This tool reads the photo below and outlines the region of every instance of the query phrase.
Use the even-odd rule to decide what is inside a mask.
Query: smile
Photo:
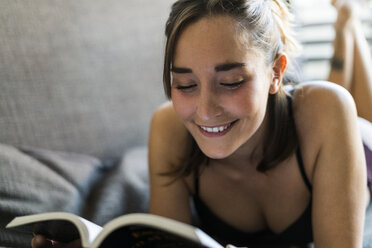
[[[228,128],[230,125],[231,127],[231,123],[228,124],[223,126],[212,127],[200,126],[200,128],[207,132],[211,133],[215,133],[222,132]]]
[[[214,136],[221,136],[227,133],[231,128],[237,121],[236,119],[235,121],[231,122],[230,123],[218,126],[205,126],[199,125],[199,127],[203,134],[204,134],[211,137]]]

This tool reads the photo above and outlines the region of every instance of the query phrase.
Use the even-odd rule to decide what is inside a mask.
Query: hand
[[[69,243],[64,243],[57,241],[49,239],[42,235],[35,235],[31,242],[31,244],[32,248],[76,248],[81,248],[81,240],[79,239],[73,241]]]

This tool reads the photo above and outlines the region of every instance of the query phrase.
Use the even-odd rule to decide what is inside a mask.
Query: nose
[[[214,93],[213,90],[205,87],[200,90],[198,102],[197,107],[197,114],[201,121],[209,121],[214,119],[219,116],[223,113],[223,109],[220,104],[218,94]]]

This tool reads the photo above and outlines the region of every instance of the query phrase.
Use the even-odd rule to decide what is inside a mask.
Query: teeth
[[[214,128],[209,127],[199,126],[205,131],[211,133],[216,133],[221,132],[227,129],[231,124],[228,124],[228,125],[217,127],[212,127]]]

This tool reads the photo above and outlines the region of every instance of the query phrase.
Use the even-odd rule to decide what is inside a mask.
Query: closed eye
[[[235,89],[240,87],[241,85],[245,83],[245,80],[242,80],[237,82],[231,83],[220,83],[221,85],[231,89]]]
[[[188,85],[184,86],[180,85],[176,86],[176,89],[183,91],[185,91],[193,89],[195,86],[196,88],[196,84],[191,84],[193,85]]]

